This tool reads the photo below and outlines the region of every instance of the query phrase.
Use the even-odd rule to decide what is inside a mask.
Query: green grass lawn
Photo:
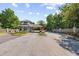
[[[24,32],[19,32],[11,33],[12,35],[17,36],[21,36],[27,33],[28,32],[22,31]]]
[[[5,35],[7,33],[3,32],[0,32],[0,36]]]

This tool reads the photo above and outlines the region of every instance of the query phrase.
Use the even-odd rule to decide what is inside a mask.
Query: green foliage
[[[47,16],[47,29],[50,31],[52,31],[52,29],[65,28],[73,28],[75,25],[78,29],[79,27],[79,3],[68,3],[66,4],[61,7],[60,6],[60,11],[62,11],[58,14],[51,15],[53,14],[51,14]]]
[[[57,29],[63,27],[61,26],[62,24],[62,18],[60,14],[57,14],[53,15],[51,14],[47,16],[47,29],[50,31],[52,31],[52,29]]]
[[[41,20],[37,22],[38,24],[44,26],[45,28],[46,24],[43,20]]]
[[[19,24],[19,19],[18,18],[14,13],[14,11],[9,8],[1,11],[3,12],[0,14],[0,18],[1,26],[4,28],[17,28]]]
[[[62,7],[60,9],[61,11],[64,24],[64,27],[68,28],[72,28],[74,25],[74,23],[76,27],[79,27],[79,4],[77,3],[73,3],[71,4],[66,4]]]
[[[51,14],[47,16],[47,30],[52,31],[53,25],[52,23],[53,15]]]

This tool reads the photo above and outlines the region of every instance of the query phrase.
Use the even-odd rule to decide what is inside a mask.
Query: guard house
[[[39,28],[39,32],[42,32],[44,30],[43,27],[43,26],[36,24],[28,20],[24,21],[21,21],[19,27],[20,31],[24,31],[33,32],[35,31],[35,28]]]

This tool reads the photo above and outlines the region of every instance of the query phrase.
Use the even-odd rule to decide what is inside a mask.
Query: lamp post
[[[76,33],[76,27],[74,22],[73,32]]]
[[[75,20],[78,18],[76,17],[75,16],[74,21],[73,32],[76,33],[76,24]]]

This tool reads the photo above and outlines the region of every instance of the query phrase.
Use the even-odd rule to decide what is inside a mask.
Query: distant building
[[[35,22],[28,21],[30,20],[24,20],[26,21],[21,21],[19,27],[20,31],[26,31],[30,32],[34,31],[34,28],[41,28],[43,26],[33,23]]]

